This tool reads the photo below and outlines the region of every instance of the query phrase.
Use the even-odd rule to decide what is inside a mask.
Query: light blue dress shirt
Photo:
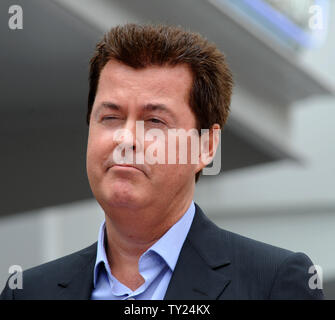
[[[91,300],[134,300],[162,300],[164,297],[180,253],[182,247],[194,218],[195,210],[194,202],[192,201],[190,206],[184,215],[156,242],[145,252],[141,256],[139,260],[139,271],[145,282],[134,291],[129,288],[120,282],[111,273],[107,258],[104,244],[105,234],[105,220],[102,224],[100,228],[97,249],[97,256],[94,271],[94,288],[91,295]]]

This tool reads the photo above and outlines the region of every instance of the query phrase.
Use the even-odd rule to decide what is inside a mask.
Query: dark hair
[[[96,94],[101,71],[109,60],[114,59],[136,69],[152,65],[174,65],[187,63],[193,74],[193,83],[190,95],[189,104],[196,117],[197,129],[205,128],[210,129],[214,123],[218,123],[222,130],[227,120],[230,106],[233,84],[232,75],[223,55],[214,44],[210,43],[198,33],[190,32],[176,26],[128,24],[114,27],[104,35],[103,39],[96,45],[96,49],[90,62],[87,124],[89,124],[92,109]],[[200,172],[198,172],[194,180],[198,180]]]

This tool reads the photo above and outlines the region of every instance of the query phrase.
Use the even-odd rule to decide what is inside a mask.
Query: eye
[[[113,116],[106,116],[101,119],[103,120],[112,120],[119,119],[117,117]]]
[[[156,124],[166,124],[164,122],[159,119],[155,118],[151,118],[147,121],[149,121]]]

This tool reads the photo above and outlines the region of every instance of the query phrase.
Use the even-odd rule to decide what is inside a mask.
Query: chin
[[[144,199],[140,196],[138,188],[137,188],[129,183],[113,183],[113,186],[111,186],[104,198],[105,198],[110,207],[115,207],[134,208],[140,206]]]

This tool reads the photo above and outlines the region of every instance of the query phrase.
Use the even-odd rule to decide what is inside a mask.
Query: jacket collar
[[[91,293],[93,289],[93,273],[97,250],[97,242],[86,248],[80,251],[71,265],[71,269],[67,271],[66,276],[61,280],[57,283],[58,289],[59,299],[69,300],[73,299],[80,300],[86,300],[90,299]]]
[[[225,267],[231,264],[222,245],[227,241],[223,238],[223,234],[217,226],[208,219],[197,204],[195,204],[196,212],[191,227],[182,248],[174,271],[166,293],[164,299],[167,300],[193,300],[204,299],[215,300],[221,295],[230,282],[229,278],[225,273]],[[90,299],[91,293],[93,289],[93,273],[97,251],[97,242],[89,247],[80,251],[71,265],[71,270],[67,270],[67,275],[58,284],[59,299]],[[217,249],[222,247],[222,251]]]
[[[169,300],[207,299],[214,300],[218,298],[226,288],[230,282],[230,280],[225,269],[230,263],[223,246],[225,242],[224,235],[220,229],[205,216],[200,207],[196,205],[196,213],[188,235],[181,251],[179,258],[164,299]]]

